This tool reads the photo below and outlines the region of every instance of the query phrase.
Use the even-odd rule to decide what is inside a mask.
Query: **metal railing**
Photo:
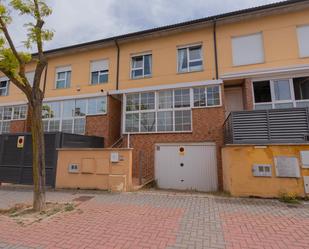
[[[288,109],[283,109],[261,110],[247,111],[231,112],[224,124],[225,144],[253,144],[296,143],[305,143],[309,142],[309,108],[292,108]]]

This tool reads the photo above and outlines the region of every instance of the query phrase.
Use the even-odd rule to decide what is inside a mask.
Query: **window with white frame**
[[[27,107],[26,105],[22,105],[20,106],[10,106],[0,107],[0,133],[9,133],[10,131],[10,129],[11,121],[16,120],[25,120],[27,117]]]
[[[309,25],[303,25],[305,26],[301,26],[297,27],[298,42],[299,46],[299,53],[300,57],[309,57]]]
[[[32,72],[28,72],[25,74],[28,81],[31,86],[33,86],[34,79],[35,73],[33,70]]]
[[[264,54],[263,37],[262,33],[256,33],[256,34],[234,37],[232,39],[232,43],[233,65],[235,66],[248,65],[252,64],[263,63],[264,61]]]
[[[132,56],[131,61],[131,78],[134,79],[142,78],[146,77],[150,77],[152,74],[152,55],[150,54],[146,54],[142,55]]]
[[[58,89],[69,88],[71,84],[71,67],[57,67],[56,70],[56,89]]]
[[[221,103],[220,86],[211,86],[207,87],[187,88],[147,92],[127,94],[125,95],[124,108],[125,112],[124,115],[124,132],[129,133],[140,133],[163,132],[187,132],[192,130],[192,108],[197,107],[210,107],[219,106]]]
[[[100,60],[96,61],[92,61],[90,66],[91,68],[91,84],[94,85],[105,83],[109,82],[108,81],[109,71],[109,61],[107,60]]]
[[[282,108],[305,107],[309,107],[309,77],[298,77],[296,78],[277,79],[253,82],[253,86],[254,100],[255,109],[269,109]]]
[[[190,72],[199,71],[203,70],[203,62],[202,49],[202,45],[194,45],[196,46],[183,47],[178,49],[178,72],[182,73],[183,72]]]
[[[219,106],[221,105],[220,92],[220,87],[218,86],[209,86],[207,87],[197,87],[193,89],[193,98],[194,104],[193,102],[194,107],[210,107]]]
[[[80,99],[70,100],[66,100],[54,102],[47,102],[43,104],[42,113],[43,122],[44,126],[44,131],[52,132],[59,131],[70,133],[81,134],[85,134],[86,118],[87,115],[101,115],[106,113],[106,95],[101,97]]]
[[[0,96],[7,96],[8,94],[9,85],[9,81],[8,78],[4,77],[2,78],[0,78]]]

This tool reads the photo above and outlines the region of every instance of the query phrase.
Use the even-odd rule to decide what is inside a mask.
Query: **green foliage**
[[[282,202],[292,204],[298,204],[300,203],[298,199],[297,200],[297,195],[293,193],[289,193],[283,192],[279,194],[279,200]]]
[[[44,24],[44,18],[50,15],[52,11],[45,2],[44,0],[9,0],[5,1],[0,1],[0,70],[10,78],[15,78],[22,86],[28,81],[23,77],[22,79],[19,73],[21,68],[22,67],[32,61],[31,53],[16,51],[16,50],[7,29],[7,25],[12,21],[10,14],[13,10],[20,15],[26,15],[32,17],[33,21],[25,24],[27,38],[24,42],[25,47],[29,49],[36,45],[38,51],[42,51],[44,41],[50,41],[53,37],[53,31],[43,28]]]

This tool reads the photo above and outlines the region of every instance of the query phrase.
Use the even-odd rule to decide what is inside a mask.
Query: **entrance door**
[[[217,190],[217,171],[216,148],[215,144],[181,144],[177,145],[162,144],[156,145],[155,158],[155,178],[159,188],[169,189],[190,190],[204,191],[205,192]]]
[[[243,99],[242,88],[240,87],[233,87],[229,88],[225,88],[224,92],[225,94],[225,103],[226,117],[228,116],[230,112],[235,111],[240,111],[244,110]]]

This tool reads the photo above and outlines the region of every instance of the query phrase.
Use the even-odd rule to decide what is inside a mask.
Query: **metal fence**
[[[225,142],[227,144],[261,144],[272,143],[270,144],[279,143],[304,143],[309,142],[309,108],[292,108],[288,109],[259,110],[249,111],[231,112],[224,124]]]
[[[32,174],[32,139],[30,133],[21,133],[19,134],[10,134],[0,135],[0,182],[30,185],[33,183]],[[55,182],[56,170],[58,153],[57,152],[57,148],[103,148],[104,143],[104,139],[100,137],[86,136],[56,132],[54,133],[45,133],[45,146],[46,180],[46,186],[54,186]],[[20,136],[24,136],[24,144],[23,148],[17,148],[17,141]]]

